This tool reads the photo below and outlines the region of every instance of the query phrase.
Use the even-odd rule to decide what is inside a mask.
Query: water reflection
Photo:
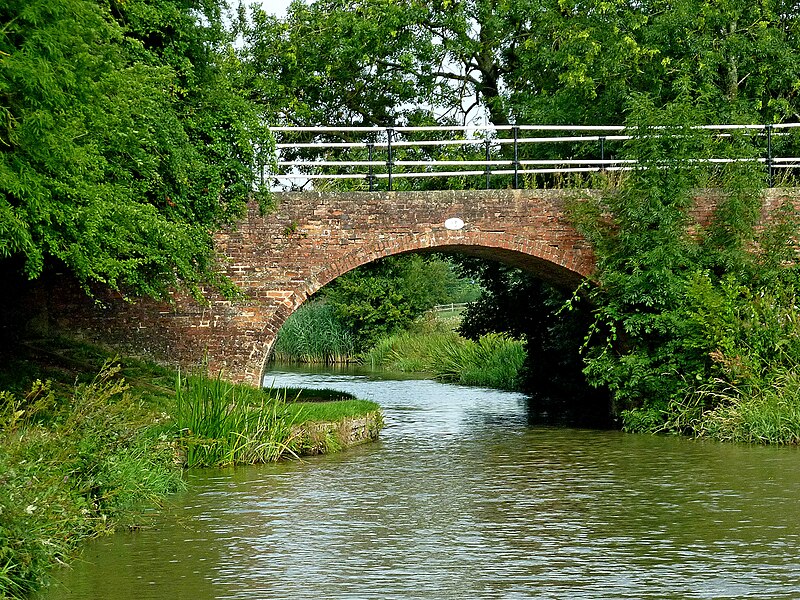
[[[338,388],[383,404],[388,424],[380,442],[334,456],[226,471],[197,471],[190,475],[191,490],[176,499],[174,508],[157,519],[155,529],[98,540],[50,598],[308,598],[795,598],[800,577],[800,474],[797,450],[723,445],[679,439],[625,435],[620,432],[531,426],[525,396],[421,381],[375,380],[365,375],[272,373],[278,385]]]

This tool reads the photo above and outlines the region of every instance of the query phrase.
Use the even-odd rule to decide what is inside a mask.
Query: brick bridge
[[[185,365],[206,357],[211,371],[222,369],[226,379],[259,383],[275,336],[289,315],[322,286],[355,267],[389,255],[425,251],[457,252],[489,258],[526,269],[554,283],[573,286],[593,271],[593,257],[589,246],[571,226],[564,212],[569,192],[550,190],[490,190],[472,191],[319,193],[311,192],[277,194],[277,209],[263,217],[255,206],[250,208],[247,218],[235,228],[217,234],[217,248],[227,258],[223,268],[247,298],[233,302],[211,295],[205,307],[181,297],[171,306],[144,301],[132,305],[115,296],[105,296],[102,303],[89,307],[83,294],[64,294],[65,282],[58,283],[59,297],[50,299],[50,316],[63,328],[84,333],[88,337]],[[703,222],[714,206],[710,196],[698,199],[696,217]],[[464,228],[452,230],[445,227],[446,219],[461,218]],[[771,192],[767,199],[767,209],[786,194]]]

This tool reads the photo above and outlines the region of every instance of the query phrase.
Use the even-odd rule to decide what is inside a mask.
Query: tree
[[[336,315],[356,336],[357,345],[363,350],[369,349],[380,337],[386,336],[408,327],[415,319],[437,304],[448,300],[448,292],[452,287],[454,276],[449,264],[444,261],[415,255],[390,257],[362,266],[339,277],[321,291],[327,303],[333,307]]]
[[[607,404],[602,394],[593,393],[582,373],[584,365],[581,347],[593,318],[588,302],[578,297],[572,298],[570,291],[556,288],[519,269],[482,259],[463,257],[456,259],[461,275],[479,281],[484,291],[478,300],[469,304],[463,314],[459,332],[464,337],[475,340],[489,333],[506,333],[525,342],[526,357],[521,377],[521,387],[542,405],[568,407],[573,415],[587,418],[597,425],[596,417],[607,418]]]
[[[705,431],[704,418],[735,396],[752,397],[756,390],[774,386],[776,373],[794,372],[800,359],[797,323],[793,315],[798,291],[795,214],[788,205],[772,224],[759,228],[764,172],[756,163],[735,163],[711,169],[695,161],[698,157],[718,155],[720,140],[685,125],[702,120],[693,98],[680,99],[662,111],[646,98],[641,98],[631,118],[640,126],[636,137],[627,144],[630,155],[640,161],[636,170],[618,188],[608,190],[599,201],[589,200],[576,206],[575,219],[597,253],[596,285],[591,292],[595,320],[589,340],[586,373],[591,383],[609,387],[627,429],[650,431],[662,429],[696,433]],[[694,190],[711,187],[721,192],[711,223],[695,224],[692,215]],[[755,428],[762,407],[752,407],[731,419]],[[745,137],[721,142],[739,144],[743,153],[752,141]],[[797,396],[790,388],[787,402]],[[655,124],[660,127],[658,136],[652,135]]]
[[[196,292],[201,283],[219,284],[210,232],[241,214],[254,185],[256,145],[263,138],[256,108],[242,99],[232,74],[234,57],[227,51],[216,2],[131,0],[125,3],[84,0],[7,0],[0,7],[0,20],[6,25],[0,34],[0,89],[2,125],[0,132],[0,257],[21,264],[27,278],[37,278],[48,266],[65,265],[84,285],[97,281],[130,294],[162,295],[179,283]]]
[[[714,105],[709,117],[718,122],[736,118],[776,123],[797,116],[800,73],[797,7],[786,0],[715,2],[711,0],[580,0],[388,0],[356,2],[320,0],[311,4],[295,0],[285,19],[276,19],[255,8],[250,23],[242,11],[240,23],[245,41],[245,59],[261,93],[260,100],[272,105],[274,121],[307,125],[364,124],[397,125],[408,122],[421,106],[441,119],[469,120],[485,116],[489,123],[502,126],[511,123],[622,124],[631,94],[649,92],[657,106],[664,106],[689,90]]]

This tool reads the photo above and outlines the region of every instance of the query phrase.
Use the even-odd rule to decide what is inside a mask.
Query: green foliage
[[[310,301],[302,306],[290,316],[280,330],[272,351],[271,358],[283,363],[314,363],[329,364],[350,362],[357,352],[354,335],[336,317],[333,307],[323,301]]]
[[[798,113],[796,83],[800,72],[797,8],[774,0],[756,3],[739,0],[723,3],[695,0],[628,2],[621,0],[492,0],[417,2],[327,0],[292,4],[285,19],[275,19],[256,7],[248,17],[243,10],[239,24],[246,42],[242,54],[260,95],[270,107],[275,121],[308,124],[409,124],[419,117],[419,105],[430,106],[446,120],[465,121],[477,112],[493,124],[526,123],[605,124],[621,122],[631,94],[650,93],[659,107],[672,103],[690,88],[695,99],[704,98],[720,122],[745,116],[763,122],[780,122]]]
[[[523,343],[503,335],[491,333],[474,340],[465,339],[445,326],[434,323],[421,324],[413,329],[384,338],[362,357],[363,363],[396,371],[421,372],[432,373],[436,379],[447,382],[504,389],[519,389],[519,376],[525,357]]]
[[[0,393],[0,483],[0,597],[23,597],[42,584],[45,571],[52,563],[65,560],[83,540],[111,529],[143,504],[156,502],[183,485],[173,461],[173,452],[166,439],[153,436],[153,414],[130,395],[124,382],[117,377],[120,368],[107,365],[92,382],[78,385],[67,403],[59,401],[50,382],[36,381],[24,398],[8,392]]]
[[[376,422],[380,423],[379,406],[372,402],[355,399],[346,394],[329,390],[267,390],[224,382],[221,377],[211,378],[201,374],[179,377],[176,383],[175,423],[180,433],[179,446],[188,467],[202,467],[271,462],[287,456],[296,456],[307,451],[320,452],[320,447],[305,447],[309,423],[322,421],[337,424],[343,420],[377,413]],[[323,450],[329,452],[340,449],[349,442],[333,440]]]
[[[443,381],[469,385],[477,385],[502,389],[519,389],[519,374],[525,358],[524,344],[500,334],[491,333],[483,336],[476,341],[467,340],[442,344],[434,348],[432,361],[436,377]]]
[[[0,7],[0,21],[6,24],[0,33],[0,258],[21,259],[26,277],[37,278],[47,266],[66,267],[84,283],[98,282],[136,294],[163,295],[170,287],[181,283],[197,293],[199,284],[225,285],[217,276],[210,231],[240,215],[254,186],[257,147],[265,137],[256,109],[240,93],[235,59],[226,51],[217,2],[131,0],[107,3],[90,0],[11,0]]]
[[[626,429],[636,431],[670,430],[729,439],[747,439],[741,432],[751,426],[740,422],[741,431],[734,437],[711,423],[732,422],[731,414],[756,416],[756,407],[767,409],[760,392],[776,373],[800,364],[799,328],[795,314],[797,274],[789,259],[795,252],[791,236],[786,235],[795,221],[790,211],[777,214],[773,223],[757,228],[762,201],[763,172],[751,163],[709,168],[687,158],[711,155],[718,141],[678,124],[697,122],[697,111],[686,102],[677,102],[664,110],[656,110],[647,98],[636,103],[632,114],[642,134],[628,147],[641,164],[621,188],[589,201],[574,213],[578,224],[593,244],[598,257],[597,285],[592,291],[596,319],[590,336],[586,373],[592,383],[609,387]],[[710,223],[698,226],[690,216],[694,190],[705,187],[719,189],[717,208]],[[672,139],[662,141],[648,134],[655,123],[676,127]],[[749,141],[745,137],[726,142],[746,157]],[[791,439],[783,432],[771,441]],[[777,241],[775,231],[783,231],[783,241]]]
[[[707,388],[700,389],[697,395],[701,400],[714,407],[710,410],[703,412],[693,425],[699,435],[705,435],[719,440],[751,443],[800,444],[800,381],[796,370],[779,367],[762,377],[748,382],[748,388],[731,387],[722,382],[716,382]],[[709,401],[707,395],[714,395],[713,399]]]
[[[354,333],[357,346],[368,348],[380,338],[409,327],[419,317],[438,303],[448,301],[448,289],[455,277],[448,263],[415,255],[382,258],[345,274],[321,290],[325,300],[333,309],[338,320]]]
[[[577,397],[593,401],[597,400],[582,374],[583,364],[580,347],[591,322],[588,304],[577,295],[571,299],[567,293],[546,283],[537,277],[521,270],[490,261],[464,257],[457,261],[461,273],[480,282],[483,292],[480,298],[466,306],[458,331],[469,339],[476,340],[488,333],[503,333],[524,341],[526,353],[525,364],[520,376],[522,389],[539,398],[568,398],[572,405]]]
[[[175,372],[153,364],[129,358],[112,361],[102,349],[62,338],[1,348],[0,390],[0,598],[26,598],[43,583],[50,566],[67,561],[85,539],[128,525],[135,528],[143,510],[183,486],[180,467],[187,458],[187,445],[202,444],[201,436],[179,431],[170,414],[176,411]],[[261,446],[244,439],[244,435],[257,437],[267,421],[298,423],[320,415],[356,417],[375,410],[375,404],[355,401],[345,393],[328,390],[269,392],[208,379],[197,382],[182,381],[182,411],[192,418],[212,415],[198,429],[205,437],[227,417],[226,427],[238,418],[239,435],[231,434],[236,453],[250,461],[256,453],[268,454],[270,440],[261,435]],[[188,406],[187,389],[193,388],[204,405]],[[288,394],[306,401],[291,407],[282,401]],[[264,403],[267,409],[258,417],[254,414]],[[299,439],[293,439],[293,448],[301,450]],[[326,407],[309,407],[311,401]],[[227,399],[237,406],[224,406]],[[247,408],[235,415],[238,406]]]
[[[456,274],[452,264],[447,260],[410,255],[380,260],[349,272],[321,290],[318,298],[306,303],[290,316],[279,332],[271,357],[279,362],[322,363],[330,364],[355,360],[359,349],[371,346],[384,336],[408,327],[419,317],[438,303],[458,301],[475,292],[475,286]]]
[[[209,378],[204,375],[198,374],[185,377],[178,376],[176,383],[176,397],[175,422],[181,434],[180,443],[186,454],[186,462],[189,467],[219,466],[271,462],[283,456],[289,449],[293,421],[286,407],[285,394],[226,382],[219,375],[215,378]]]

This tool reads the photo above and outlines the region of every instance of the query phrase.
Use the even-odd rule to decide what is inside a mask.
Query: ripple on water
[[[273,373],[276,386],[335,387],[381,403],[388,423],[380,442],[330,456],[257,467],[191,473],[191,490],[175,498],[175,505],[154,519],[153,529],[101,539],[89,545],[81,562],[62,575],[63,583],[42,598],[184,599],[351,598],[796,598],[800,573],[800,473],[797,450],[723,445],[668,438],[624,435],[619,432],[528,427],[525,396],[416,380],[379,380],[335,374]]]

